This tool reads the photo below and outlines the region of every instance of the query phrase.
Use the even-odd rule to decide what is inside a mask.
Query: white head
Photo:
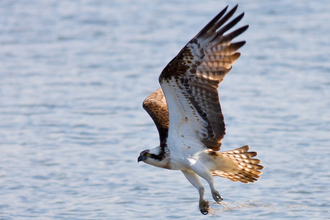
[[[159,145],[158,147],[150,149],[150,150],[148,149],[141,152],[139,157],[138,158],[138,162],[142,161],[146,163],[157,167],[168,168],[169,164],[169,158],[166,157],[166,154],[164,150]]]

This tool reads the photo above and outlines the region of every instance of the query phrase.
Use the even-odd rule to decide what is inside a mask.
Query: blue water
[[[228,219],[330,219],[330,61],[329,1],[230,1],[151,1],[147,0],[75,1],[19,1],[5,0],[0,2],[0,219],[217,219],[221,217]],[[162,69],[195,34],[216,14],[228,4],[232,7],[239,2],[238,12],[247,13],[239,26],[249,24],[250,28],[237,40],[246,40],[247,44],[240,51],[242,55],[219,88],[220,99],[227,126],[227,134],[223,142],[223,151],[249,144],[265,167],[264,172],[259,182],[246,185],[215,177],[215,186],[224,198],[223,205],[213,204],[209,189],[205,197],[212,203],[213,215],[203,217],[198,210],[198,193],[180,172],[159,169],[136,161],[141,150],[158,146],[158,136],[155,126],[141,106],[145,97],[158,87],[157,79]]]

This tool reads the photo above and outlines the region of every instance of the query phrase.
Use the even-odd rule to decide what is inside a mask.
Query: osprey
[[[225,15],[228,6],[217,15],[191,40],[187,43],[174,59],[169,62],[160,75],[159,80],[161,87],[148,96],[143,103],[143,107],[152,118],[158,130],[161,144],[155,148],[142,151],[137,160],[157,167],[174,170],[181,170],[187,179],[199,191],[199,208],[202,214],[208,214],[209,206],[208,202],[204,200],[204,188],[198,176],[204,178],[209,184],[213,198],[219,204],[223,199],[215,188],[213,176],[225,177],[233,181],[247,183],[256,181],[264,167],[258,164],[262,161],[253,158],[258,153],[249,151],[248,145],[230,151],[220,152],[221,141],[225,134],[225,124],[219,101],[217,88],[225,76],[231,69],[233,63],[241,56],[236,51],[245,44],[245,41],[233,43],[230,42],[247,29],[247,25],[229,33],[226,33],[243,18],[244,12],[231,21],[225,24],[230,19],[237,9],[237,5]]]

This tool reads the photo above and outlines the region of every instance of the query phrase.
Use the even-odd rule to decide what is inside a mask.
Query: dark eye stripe
[[[153,159],[161,161],[163,158],[161,155],[150,154],[150,158],[154,158]]]

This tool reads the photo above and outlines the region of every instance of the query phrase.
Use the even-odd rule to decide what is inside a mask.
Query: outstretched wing
[[[169,137],[177,138],[198,139],[202,142],[204,146],[213,150],[220,150],[221,142],[225,134],[225,124],[219,101],[217,88],[222,81],[224,77],[231,69],[234,62],[239,58],[240,54],[236,52],[245,42],[230,43],[233,39],[245,31],[248,27],[247,25],[227,34],[224,34],[239,22],[245,14],[243,13],[231,21],[224,25],[232,16],[238,7],[236,6],[225,15],[228,5],[198,33],[179,53],[165,68],[159,77],[159,81],[165,95],[169,111]]]
[[[165,97],[163,92],[161,88],[156,89],[151,95],[146,98],[143,103],[143,108],[146,110],[153,120],[158,130],[161,144],[165,142],[168,135],[169,119],[167,106]]]

